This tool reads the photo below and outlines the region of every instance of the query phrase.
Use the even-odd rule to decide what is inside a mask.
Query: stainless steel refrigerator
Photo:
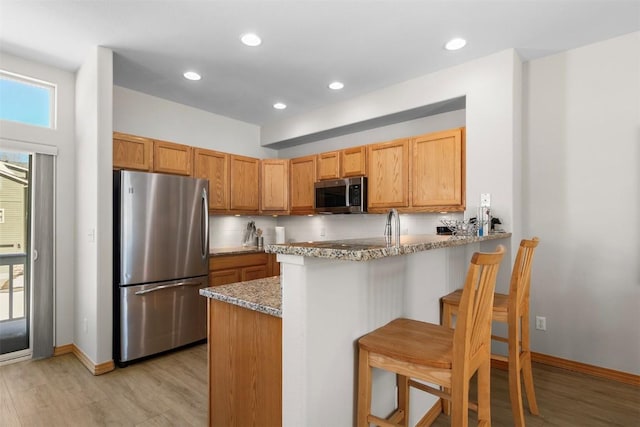
[[[162,174],[126,171],[114,171],[114,339],[114,360],[121,366],[138,359],[206,339],[206,298],[199,295],[199,289],[208,286],[209,233],[208,228],[208,180]]]

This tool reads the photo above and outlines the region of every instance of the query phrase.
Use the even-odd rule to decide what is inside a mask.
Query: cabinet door
[[[288,213],[289,199],[289,160],[277,159],[267,159],[261,161],[261,211],[273,214],[279,213],[284,214]]]
[[[153,166],[153,140],[137,136],[114,132],[113,135],[113,169],[121,169],[145,171],[151,171]]]
[[[154,154],[153,171],[156,172],[181,175],[190,176],[192,173],[192,147],[185,145],[162,141],[154,140]]]
[[[411,203],[413,207],[421,208],[436,207],[440,208],[445,207],[459,207],[464,205],[464,145],[462,129],[455,129],[414,137],[411,142],[412,158],[412,170],[411,174],[412,190]]]
[[[259,265],[255,266],[247,267],[241,269],[241,280],[244,281],[259,279],[267,277],[267,265]]]
[[[194,170],[193,177],[198,178],[209,179],[209,212],[226,212],[229,208],[229,158],[228,154],[204,149],[194,148]]]
[[[218,286],[226,284],[235,283],[241,281],[241,273],[239,269],[228,269],[230,270],[210,271],[209,278],[209,284],[212,286]]]
[[[368,145],[368,201],[369,209],[381,211],[387,208],[407,207],[409,199],[408,182],[408,159],[409,139],[399,139],[390,142]]]
[[[235,155],[230,155],[230,209],[238,213],[258,213],[259,207],[259,160],[255,158]]]
[[[362,146],[358,147],[355,147],[342,150],[341,155],[342,159],[341,163],[342,167],[341,176],[345,178],[350,177],[363,176],[367,176],[366,163],[366,146]]]
[[[307,156],[299,158],[291,159],[290,168],[290,208],[291,214],[310,214],[314,213],[314,198],[315,200],[314,184],[316,176],[316,156]]]
[[[318,165],[317,164],[318,174],[318,180],[323,180],[336,179],[340,178],[340,151],[333,151],[319,154],[317,159]]]
[[[277,260],[277,255],[275,254],[269,254],[268,262],[268,266],[267,277],[275,276],[279,276],[280,274],[280,264]]]

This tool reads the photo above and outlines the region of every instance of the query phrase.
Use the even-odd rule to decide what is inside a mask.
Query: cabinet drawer
[[[234,283],[241,281],[241,277],[239,269],[229,269],[231,270],[210,271],[209,278],[209,282],[210,286],[218,286],[227,284]]]
[[[267,277],[267,265],[260,265],[258,266],[246,267],[241,269],[241,281],[245,281],[264,278]]]
[[[252,254],[236,255],[220,256],[210,257],[209,262],[209,269],[213,271],[224,270],[235,268],[239,268],[258,265],[266,265],[268,261],[268,254],[264,253],[254,253]]]

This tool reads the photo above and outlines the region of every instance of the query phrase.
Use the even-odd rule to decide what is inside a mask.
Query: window
[[[22,123],[37,126],[51,128],[55,128],[55,108],[56,88],[53,84],[29,78],[5,71],[0,70],[0,119]]]

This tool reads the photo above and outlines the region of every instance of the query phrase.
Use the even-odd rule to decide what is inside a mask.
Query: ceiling
[[[104,46],[114,50],[114,84],[243,121],[259,125],[294,116],[419,76],[510,48],[516,48],[523,59],[528,60],[640,30],[640,1],[519,0],[485,1],[407,1],[403,0],[383,1],[310,1],[242,1],[139,0],[119,1],[0,1],[0,51],[75,72],[86,59],[92,46]],[[262,37],[263,45],[251,48],[240,43],[239,36],[253,31]],[[469,42],[464,49],[454,52],[443,50],[444,43],[454,37],[463,37]],[[188,69],[202,74],[202,80],[193,83],[181,76]],[[335,80],[343,81],[345,88],[339,91],[331,91],[326,85]],[[284,102],[289,106],[284,110],[274,110],[274,102]]]

